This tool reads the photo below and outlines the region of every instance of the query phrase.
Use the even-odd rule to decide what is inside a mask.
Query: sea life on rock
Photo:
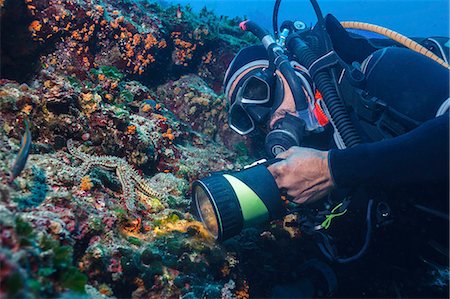
[[[80,179],[94,167],[97,166],[109,170],[115,171],[122,187],[123,196],[126,206],[129,211],[135,211],[135,202],[137,198],[136,192],[149,197],[161,198],[164,196],[151,188],[146,180],[142,178],[132,166],[122,159],[112,156],[92,156],[84,153],[75,147],[72,140],[68,140],[67,145],[68,151],[76,158],[82,161],[82,162],[76,174],[76,178]]]
[[[242,137],[227,131],[226,102],[218,89],[227,65],[241,46],[249,45],[256,40],[236,26],[241,18],[223,19],[208,10],[196,13],[187,6],[164,6],[152,1],[94,1],[6,0],[1,12],[1,21],[8,33],[2,36],[2,74],[0,80],[0,198],[0,297],[41,298],[74,298],[87,296],[100,298],[219,298],[226,283],[232,280],[236,285],[228,294],[232,296],[245,289],[243,282],[247,280],[241,266],[241,252],[215,243],[211,235],[191,213],[190,182],[210,172],[243,167],[248,158],[235,153],[235,141],[243,143]],[[23,119],[32,120],[22,136],[17,124]],[[22,154],[11,169],[17,151]],[[8,178],[16,178],[8,185]]]
[[[93,186],[93,185],[92,181],[89,176],[85,176],[81,178],[81,181],[80,186],[81,190],[86,191],[90,190]]]
[[[43,170],[33,166],[32,169],[33,175],[33,179],[31,183],[31,187],[30,194],[26,195],[16,198],[17,203],[18,201],[19,208],[28,208],[37,206],[44,201],[48,191],[48,186],[46,182],[46,178],[45,174]]]
[[[243,182],[248,165],[293,144],[331,150],[337,155],[352,137],[352,122],[363,120],[362,126],[355,126],[358,134],[370,129],[361,139],[368,141],[381,127],[370,124],[380,116],[390,133],[378,136],[383,139],[417,126],[386,105],[385,99],[372,93],[368,74],[387,79],[372,72],[358,72],[360,65],[371,68],[384,61],[365,58],[372,51],[387,54],[381,47],[390,44],[388,39],[366,38],[367,30],[348,30],[330,14],[321,18],[318,3],[303,16],[303,9],[291,9],[299,14],[291,20],[279,19],[282,27],[272,23],[274,31],[256,30],[262,41],[251,32],[254,25],[237,16],[218,15],[215,1],[202,1],[142,0],[0,0],[0,298],[114,299],[119,298],[241,299],[275,297],[330,297],[334,290],[359,289],[355,297],[409,297],[408,287],[441,291],[425,295],[433,298],[449,291],[448,248],[440,244],[443,228],[440,219],[432,220],[436,213],[406,206],[381,190],[336,187],[330,195],[310,205],[297,206],[282,195],[283,217],[273,213],[280,204],[277,184],[271,184],[274,192],[266,192],[273,176],[260,165],[268,180],[262,180],[247,171],[256,188]],[[247,4],[258,17],[277,23],[278,5],[295,5],[294,1],[271,0],[276,4],[266,10],[262,2],[242,1],[234,9],[228,0],[221,3],[243,16]],[[322,220],[342,199],[354,202],[345,216],[325,232]],[[445,56],[449,46],[446,37],[424,38],[416,36],[415,41],[429,45],[430,54]],[[293,100],[300,109],[272,127],[269,122],[281,102]],[[406,246],[402,238],[391,237],[404,229],[391,228],[403,223],[414,239],[414,246]],[[405,259],[415,246],[426,249],[418,264]],[[234,236],[226,240],[219,240],[228,219]],[[428,287],[416,285],[413,276],[420,276],[425,268]],[[334,118],[336,113],[341,122],[325,127],[319,118]],[[413,225],[415,221],[429,224],[434,229],[429,233]],[[250,126],[251,134],[243,134],[232,131],[239,126]],[[405,52],[407,45],[394,42],[390,50]],[[279,141],[266,154],[264,148],[274,136]],[[320,57],[340,62],[322,68]],[[306,99],[295,91],[301,84],[310,96]],[[294,293],[298,284],[314,295]],[[408,97],[428,94],[410,92],[394,89]],[[356,105],[358,98],[381,105]],[[382,279],[379,270],[388,266],[391,273]],[[401,72],[398,59],[388,65]],[[402,78],[426,72],[403,72]],[[281,288],[287,296],[275,296],[277,287]],[[434,198],[422,197],[420,201],[437,203]],[[254,220],[264,219],[260,226],[253,227]],[[259,193],[265,193],[270,199],[259,200]],[[419,13],[431,12],[434,3]],[[217,194],[211,187],[217,177]],[[402,183],[391,189],[408,189]],[[390,247],[385,245],[378,237],[388,239]],[[194,181],[208,177],[201,186]],[[427,22],[403,22],[422,26]],[[344,273],[337,280],[334,270]],[[342,238],[333,238],[340,229]],[[319,22],[312,27],[310,17]],[[347,124],[345,109],[351,114]],[[337,109],[326,109],[329,102]],[[350,41],[339,47],[341,39]],[[433,19],[445,21],[439,14]],[[384,255],[388,263],[378,261]],[[341,126],[345,134],[336,133]],[[215,221],[210,227],[208,217]]]

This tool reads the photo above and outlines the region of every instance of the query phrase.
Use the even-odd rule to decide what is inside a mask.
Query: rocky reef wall
[[[236,28],[239,20],[215,15],[205,9],[196,15],[187,7],[168,6],[164,8],[150,1],[106,0],[1,0],[0,159],[0,297],[30,298],[86,296],[96,298],[219,298],[249,298],[249,284],[255,281],[256,294],[264,294],[266,280],[259,281],[257,273],[245,271],[270,257],[270,251],[257,255],[249,254],[258,248],[274,248],[275,238],[289,240],[293,237],[284,230],[265,234],[263,238],[252,240],[259,232],[237,246],[236,239],[226,246],[216,244],[198,221],[191,215],[189,186],[192,181],[212,171],[238,169],[247,161],[249,141],[229,131],[226,114],[227,104],[220,90],[226,67],[240,47],[256,41]],[[22,141],[29,123],[31,146],[28,150]],[[24,170],[11,175],[12,167],[25,163]],[[265,273],[273,275],[277,259],[269,258],[273,270]]]

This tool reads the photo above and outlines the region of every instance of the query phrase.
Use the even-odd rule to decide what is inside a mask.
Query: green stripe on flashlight
[[[244,227],[249,227],[254,226],[260,224],[269,220],[269,213],[267,208],[263,202],[257,194],[250,188],[244,183],[238,179],[230,175],[225,174],[224,177],[228,180],[235,192],[240,204],[244,220]]]

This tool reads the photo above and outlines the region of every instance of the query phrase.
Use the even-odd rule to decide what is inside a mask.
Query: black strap
[[[316,76],[318,72],[336,65],[341,64],[341,60],[338,56],[334,51],[330,51],[316,60],[312,64],[309,68],[308,71],[314,81]]]
[[[346,75],[349,81],[353,86],[358,87],[362,87],[364,83],[365,79],[365,75],[361,72],[359,64],[355,62],[351,65],[349,65],[342,60],[334,51],[331,51],[319,58],[309,67],[308,71],[311,77],[315,80],[315,76],[316,76],[318,72],[325,70],[338,65],[344,69],[345,69]]]
[[[390,107],[383,101],[375,97],[371,97],[368,93],[362,90],[355,88],[354,90],[356,98],[352,103],[348,103],[346,104],[351,105],[356,113],[360,118],[377,127],[384,138],[388,138],[398,136],[410,131],[420,125],[421,123],[412,119]]]
[[[419,126],[421,123],[416,121],[397,111],[391,107],[387,106],[383,113],[381,115],[377,122],[377,126],[381,132],[385,133],[385,137],[394,137],[399,136],[406,133]]]

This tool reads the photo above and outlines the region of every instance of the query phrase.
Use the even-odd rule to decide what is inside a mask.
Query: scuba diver
[[[274,37],[253,21],[244,21],[239,25],[243,30],[250,31],[260,39],[262,44],[243,48],[231,62],[224,79],[224,91],[229,103],[229,126],[237,133],[259,139],[263,136],[267,159],[239,172],[214,175],[194,182],[192,196],[202,221],[218,240],[227,239],[239,233],[243,228],[283,217],[288,211],[298,213],[297,223],[301,231],[312,236],[321,252],[330,263],[345,264],[358,261],[367,253],[370,242],[372,254],[365,257],[365,262],[355,266],[360,271],[370,265],[373,277],[389,274],[392,291],[386,291],[387,296],[448,296],[449,146],[449,39],[442,37],[410,39],[386,28],[359,22],[339,22],[332,14],[323,17],[316,0],[311,1],[319,22],[312,28],[299,21],[286,21],[278,28],[278,10],[281,0],[276,0],[273,17]],[[342,250],[342,244],[349,245],[363,227],[360,250]],[[334,279],[325,266],[316,267],[328,283],[326,289],[331,292]],[[349,219],[349,215],[366,225],[356,225],[351,221],[331,220],[337,217]],[[367,284],[351,285],[352,291],[340,295],[354,295],[353,289],[360,287],[363,295]],[[290,211],[279,198],[298,204]],[[406,291],[402,295],[396,282],[398,278]],[[340,277],[351,273],[341,269]],[[366,37],[368,32],[377,33]],[[382,293],[373,292],[374,297]]]
[[[324,197],[335,187],[371,186],[382,189],[408,185],[412,194],[419,189],[426,190],[425,194],[435,194],[445,202],[448,197],[449,167],[449,123],[448,112],[440,113],[438,103],[448,105],[449,97],[449,71],[444,67],[421,55],[410,50],[395,48],[384,48],[370,55],[370,61],[364,70],[367,83],[371,88],[370,94],[404,108],[411,117],[422,123],[411,131],[396,137],[375,142],[362,144],[351,148],[323,151],[301,147],[292,147],[276,156],[283,160],[268,167],[274,176],[279,187],[286,190],[296,203],[307,203]]]

